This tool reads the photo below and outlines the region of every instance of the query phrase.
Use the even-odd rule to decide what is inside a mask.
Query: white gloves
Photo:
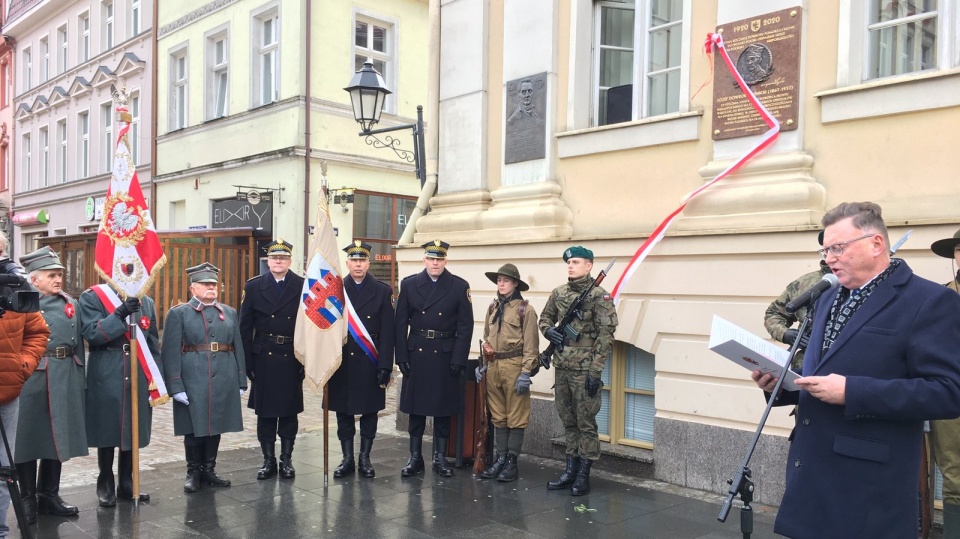
[[[189,400],[185,392],[177,392],[179,393],[174,393],[172,397],[176,401],[181,403],[185,405],[189,405]]]

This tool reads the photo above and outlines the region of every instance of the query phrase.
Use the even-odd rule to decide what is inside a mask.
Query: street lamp
[[[417,122],[388,128],[372,129],[379,123],[385,99],[391,92],[386,86],[380,73],[375,70],[371,62],[365,62],[362,68],[355,73],[348,86],[344,88],[350,95],[355,118],[362,130],[358,135],[366,137],[365,142],[375,148],[390,148],[397,156],[414,165],[417,178],[419,178],[422,188],[426,180],[424,157],[425,145],[424,141],[423,106],[417,106]],[[412,151],[399,148],[400,141],[389,134],[382,141],[374,135],[411,128],[414,138]]]

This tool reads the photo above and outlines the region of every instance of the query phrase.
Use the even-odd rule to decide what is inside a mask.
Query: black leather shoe
[[[36,499],[38,512],[60,516],[76,516],[79,512],[77,507],[66,503],[59,495],[59,491],[62,468],[62,463],[56,460],[48,459],[41,459],[39,469],[37,495]]]
[[[187,465],[187,476],[183,488],[186,493],[193,493],[201,490],[201,475],[203,455],[203,445],[195,443],[189,445],[185,442],[184,448]]]
[[[264,480],[269,479],[277,475],[278,471],[277,461],[275,453],[275,444],[262,442],[261,447],[264,458],[263,466],[257,471],[257,480]]]
[[[294,439],[285,438],[281,438],[281,452],[279,466],[279,474],[282,479],[291,479],[295,477],[295,470],[292,464],[292,453],[294,445]]]
[[[571,489],[571,495],[578,496],[589,494],[590,490],[590,483],[589,481],[592,461],[582,458],[580,468],[575,481]]]
[[[358,457],[358,471],[360,476],[366,478],[371,478],[375,477],[375,471],[370,460],[370,452],[372,448],[373,438],[366,438],[361,436],[360,451]]]
[[[497,478],[503,469],[506,463],[506,454],[498,454],[497,459],[479,475],[480,478],[485,480]]]
[[[215,471],[216,463],[221,435],[207,436],[205,442],[202,448],[204,457],[202,461],[202,465],[200,473],[201,482],[213,487],[227,487],[231,486],[231,482],[218,476]]]
[[[113,507],[117,503],[115,477],[113,472],[114,448],[98,448],[97,452],[98,458],[99,475],[97,481],[97,494],[100,507]]]
[[[353,474],[355,470],[354,448],[353,439],[348,440],[340,440],[343,457],[341,462],[333,472],[333,478],[342,478]]]
[[[132,501],[134,500],[133,492],[132,469],[132,451],[125,451],[121,450],[118,459],[118,475],[119,477],[116,492],[117,499]],[[141,492],[138,497],[138,501],[143,502],[148,502],[151,496],[147,493]]]
[[[454,473],[445,455],[449,439],[437,437],[434,441],[434,450],[432,466],[434,472],[443,477],[452,477]]]
[[[511,482],[517,479],[518,475],[517,459],[517,455],[508,454],[506,458],[506,462],[504,467],[497,477],[497,481],[502,482]]]
[[[565,489],[571,486],[575,481],[580,468],[580,459],[578,455],[567,455],[566,460],[566,467],[557,480],[547,482],[547,490],[558,490]]]
[[[411,477],[423,472],[425,469],[424,461],[422,457],[422,437],[417,437],[411,436],[409,441],[410,451],[410,457],[405,467],[401,471],[401,477]]]

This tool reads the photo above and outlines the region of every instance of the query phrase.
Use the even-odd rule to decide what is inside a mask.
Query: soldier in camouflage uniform
[[[566,445],[566,468],[557,480],[548,482],[548,490],[558,490],[570,487],[572,495],[579,496],[590,492],[589,478],[592,463],[600,458],[598,431],[596,416],[601,406],[602,371],[612,348],[614,331],[618,322],[612,299],[600,286],[593,289],[582,306],[582,318],[574,318],[571,327],[581,333],[581,340],[574,341],[566,337],[561,328],[554,327],[576,299],[595,279],[589,274],[593,266],[593,252],[581,246],[567,248],[563,255],[568,271],[568,282],[553,290],[539,319],[539,327],[546,338],[555,344],[563,344],[563,351],[554,354],[555,376],[555,405],[565,429]]]
[[[792,314],[786,313],[786,304],[794,299],[821,280],[823,276],[831,272],[825,261],[821,260],[819,270],[805,274],[790,283],[777,299],[770,304],[765,312],[764,325],[771,337],[790,346],[796,341],[799,331],[791,326],[804,318],[807,311],[807,306],[802,307]],[[806,342],[802,342],[791,364],[792,369],[799,372],[802,368],[803,362],[803,351],[806,346]],[[818,236],[820,245],[822,246],[823,231]]]

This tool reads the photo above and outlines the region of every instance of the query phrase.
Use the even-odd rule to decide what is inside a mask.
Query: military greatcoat
[[[240,310],[240,332],[242,337],[247,375],[252,381],[248,405],[260,417],[280,417],[295,416],[304,410],[302,384],[304,377],[303,366],[295,356],[293,348],[293,337],[304,279],[291,271],[287,271],[282,289],[278,287],[273,276],[269,273],[255,277],[246,282]]]
[[[330,395],[329,400],[330,410],[349,415],[360,415],[377,412],[385,408],[385,391],[377,384],[377,371],[381,369],[393,370],[395,324],[391,288],[368,273],[359,287],[350,276],[344,279],[344,289],[361,321],[371,336],[378,352],[378,362],[374,363],[350,334],[344,347],[341,365],[331,378],[329,384]]]
[[[247,387],[237,312],[231,307],[219,304],[205,306],[195,297],[187,303],[175,306],[169,310],[165,319],[162,348],[165,378],[170,395],[185,391],[190,405],[174,402],[174,435],[192,434],[199,437],[242,431],[240,390]],[[184,348],[202,346],[209,349],[188,351]],[[211,350],[215,342],[218,351]],[[221,350],[222,346],[233,350]]]
[[[450,374],[450,364],[457,364],[466,368],[474,326],[474,319],[468,282],[444,269],[435,284],[425,270],[403,280],[397,302],[396,319],[396,342],[395,357],[397,363],[409,362],[411,368],[410,375],[404,377],[399,406],[401,411],[408,414],[441,417],[456,415],[459,411],[461,399],[459,380]]]
[[[55,295],[42,295],[40,301],[40,310],[51,332],[46,349],[37,368],[24,385],[20,397],[20,408],[16,441],[15,460],[19,463],[42,459],[66,461],[72,457],[88,455],[84,412],[85,404],[86,378],[84,370],[85,359],[79,303],[65,292]]]
[[[87,359],[86,425],[87,443],[89,447],[119,447],[124,451],[132,449],[131,433],[130,362],[129,347],[124,351],[124,345],[129,345],[129,339],[124,335],[128,328],[126,321],[108,312],[92,288],[82,293],[79,299],[81,320],[83,325],[83,336],[89,345],[89,355]],[[154,301],[150,297],[142,296],[140,311],[134,314],[145,336],[150,350],[158,366],[162,369]],[[148,384],[142,370],[138,368],[138,392],[139,448],[149,445],[152,426],[152,409],[149,404]]]

